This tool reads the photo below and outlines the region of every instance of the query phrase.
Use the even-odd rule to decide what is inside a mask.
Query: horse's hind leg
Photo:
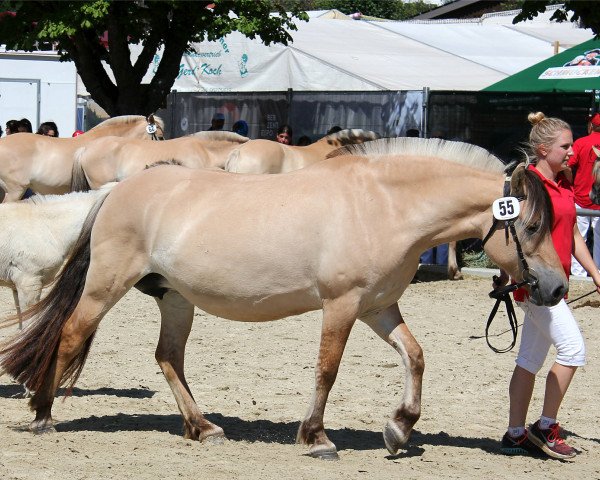
[[[462,274],[459,269],[458,264],[457,251],[458,243],[457,241],[453,241],[448,243],[448,265],[447,267],[448,279],[453,280],[459,280],[463,278]]]
[[[195,402],[184,376],[184,360],[185,346],[190,332],[193,319],[194,306],[175,291],[170,290],[161,298],[155,297],[161,313],[161,326],[159,342],[156,351],[156,359],[175,397],[179,409],[184,419],[184,437],[189,439],[203,441],[208,439],[215,440],[220,440],[224,438],[224,433],[222,429],[205,419]]]
[[[391,345],[402,357],[405,368],[406,382],[403,400],[401,404],[395,411],[392,417],[387,423],[384,429],[384,438],[387,449],[391,454],[395,454],[399,448],[407,442],[414,425],[420,417],[421,407],[422,380],[424,369],[424,362],[422,350],[402,319],[397,303],[395,303],[378,314],[360,319],[368,325],[383,339]]]
[[[312,403],[306,416],[299,428],[296,441],[310,445],[309,452],[311,456],[329,460],[338,458],[336,447],[328,438],[325,432],[323,421],[325,407],[329,393],[335,381],[343,352],[348,338],[357,316],[356,302],[351,299],[338,299],[324,303],[323,314],[323,321],[318,359],[315,374],[315,388]]]

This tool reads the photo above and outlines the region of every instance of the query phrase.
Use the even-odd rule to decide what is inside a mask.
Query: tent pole
[[[421,130],[422,134],[421,135],[422,138],[427,138],[428,134],[427,130],[428,118],[427,111],[428,113],[429,91],[429,87],[424,87],[423,90],[422,107]]]

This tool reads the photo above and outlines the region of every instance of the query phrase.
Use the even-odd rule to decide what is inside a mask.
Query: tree
[[[561,22],[566,21],[578,22],[584,28],[588,28],[592,30],[597,38],[600,32],[600,11],[597,1],[564,0],[560,2],[562,6],[553,12],[551,19]],[[522,2],[521,11],[514,19],[512,23],[518,23],[522,21],[533,19],[537,15],[546,11],[546,6],[550,3],[559,3],[557,2],[551,2],[544,0],[526,0]]]
[[[286,12],[278,2],[263,0],[210,1],[148,0],[124,1],[92,0],[85,1],[0,1],[0,39],[9,50],[35,51],[42,43],[51,43],[57,49],[62,61],[73,61],[84,84],[93,99],[111,116],[129,114],[148,114],[154,112],[164,101],[178,74],[183,54],[192,51],[191,43],[218,39],[236,30],[250,38],[259,37],[265,44],[278,43],[286,44],[292,38],[288,30],[298,30],[293,19],[308,20],[307,14],[296,7]],[[164,48],[160,62],[150,83],[142,85],[142,80],[160,46]],[[132,60],[130,46],[137,44],[142,46],[140,55]],[[114,82],[103,66],[103,62],[109,66],[114,78]]]

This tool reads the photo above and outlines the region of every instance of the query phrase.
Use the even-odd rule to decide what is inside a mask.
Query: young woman
[[[507,455],[543,453],[552,458],[565,459],[575,457],[576,451],[561,438],[557,418],[559,408],[577,368],[585,364],[585,348],[583,338],[571,311],[563,299],[554,307],[539,306],[531,303],[523,289],[515,291],[515,299],[525,313],[520,346],[509,388],[510,405],[508,429],[502,440],[501,451]],[[531,152],[528,167],[540,176],[551,198],[554,214],[552,236],[554,244],[568,279],[571,262],[571,253],[588,272],[600,294],[600,275],[584,240],[577,227],[573,188],[563,171],[573,153],[572,147],[573,139],[570,127],[567,123],[557,118],[546,117],[542,112],[528,114],[528,119],[532,125],[529,140]],[[525,425],[527,413],[534,387],[535,376],[545,361],[550,345],[554,345],[557,357],[546,378],[545,393],[541,417],[526,430]],[[502,271],[500,277],[493,282],[496,287],[506,284],[508,278]]]
[[[292,128],[288,125],[283,125],[277,130],[276,141],[279,143],[290,145],[292,144]]]

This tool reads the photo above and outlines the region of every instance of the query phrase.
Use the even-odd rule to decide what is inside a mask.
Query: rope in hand
[[[515,311],[509,293],[515,290],[524,284],[524,281],[520,284],[514,284],[493,290],[489,295],[492,298],[496,298],[496,302],[491,312],[486,325],[485,332],[486,344],[496,353],[505,353],[511,350],[515,346],[518,332],[518,328],[522,325],[517,323]],[[489,330],[491,323],[497,312],[501,302],[505,302],[510,328],[493,336],[497,337],[509,332],[513,332],[513,339],[508,347],[501,349],[494,347],[489,340]],[[567,302],[567,305],[586,297],[596,292],[596,289],[591,291],[573,299]],[[478,339],[483,338],[483,336],[470,336],[471,339]],[[498,278],[494,275],[493,280],[495,284]]]

